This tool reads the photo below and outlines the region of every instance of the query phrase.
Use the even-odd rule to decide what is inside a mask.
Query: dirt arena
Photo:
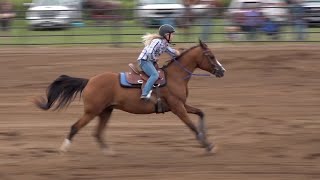
[[[213,51],[227,70],[224,78],[220,79],[208,77],[194,77],[189,83],[190,93],[188,103],[205,111],[209,137],[218,147],[216,154],[206,154],[187,127],[176,117],[170,113],[155,115],[134,115],[115,110],[105,135],[111,147],[117,152],[116,156],[106,156],[102,154],[92,134],[97,122],[93,121],[76,136],[69,152],[62,155],[56,152],[69,131],[70,127],[77,119],[82,111],[82,103],[77,98],[67,110],[57,112],[37,110],[29,101],[33,96],[44,95],[46,86],[59,75],[64,74],[72,76],[88,78],[104,71],[125,71],[129,62],[135,61],[140,49],[80,47],[74,48],[50,47],[0,48],[0,94],[1,98],[0,107],[0,180],[6,180],[87,179],[138,180],[146,179],[163,180],[222,180],[320,180],[320,45],[312,45],[211,45]],[[197,117],[192,115],[192,119],[196,121]]]

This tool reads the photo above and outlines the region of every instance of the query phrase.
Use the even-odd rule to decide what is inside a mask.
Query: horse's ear
[[[205,49],[207,48],[207,45],[201,41],[200,37],[199,39],[199,43],[202,48]]]
[[[202,42],[200,38],[197,40],[199,40],[199,44],[202,46],[203,43]]]

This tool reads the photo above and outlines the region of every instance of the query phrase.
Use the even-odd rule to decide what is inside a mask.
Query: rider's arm
[[[147,52],[149,60],[154,61],[156,61],[156,53],[155,55],[156,49],[160,48],[161,41],[158,39],[154,39],[150,44],[147,49]]]
[[[165,52],[169,54],[170,56],[175,57],[179,56],[180,54],[180,52],[179,51],[174,49],[169,46],[167,47]]]

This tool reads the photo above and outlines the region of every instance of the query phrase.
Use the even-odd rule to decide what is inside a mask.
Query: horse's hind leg
[[[94,135],[96,138],[100,146],[104,153],[113,155],[113,152],[108,146],[105,142],[104,138],[103,137],[103,133],[110,118],[113,110],[112,106],[111,108],[108,108],[102,112],[99,116],[99,122],[97,128],[97,129]]]
[[[188,113],[195,114],[199,116],[199,123],[198,130],[200,131],[197,137],[200,142],[206,147],[208,151],[212,151],[210,150],[214,147],[213,146],[211,143],[207,142],[206,132],[206,128],[205,124],[204,115],[203,111],[197,108],[190,106],[186,104],[184,105]]]
[[[62,152],[66,152],[70,146],[73,138],[77,133],[77,132],[91,121],[96,115],[91,113],[85,113],[76,123],[71,126],[71,128],[70,132],[68,136],[64,141],[60,148],[61,153]]]

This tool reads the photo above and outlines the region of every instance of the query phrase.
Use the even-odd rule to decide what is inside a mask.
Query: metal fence
[[[320,12],[313,12],[306,14],[294,15],[290,13],[290,8],[286,7],[288,12],[281,21],[274,21],[269,17],[252,15],[247,17],[234,13],[227,8],[216,8],[210,13],[199,14],[193,13],[185,13],[185,10],[175,14],[163,11],[155,15],[150,13],[151,10],[145,9],[142,11],[139,9],[117,9],[109,10],[99,14],[100,9],[81,10],[82,15],[81,18],[73,16],[66,16],[73,13],[70,10],[66,11],[40,11],[36,12],[16,11],[16,15],[13,19],[8,18],[7,28],[5,28],[1,22],[2,27],[0,33],[0,45],[57,45],[80,44],[110,44],[118,46],[122,45],[137,44],[141,43],[141,36],[148,32],[151,33],[156,33],[159,26],[164,23],[169,23],[174,25],[177,30],[175,37],[175,43],[189,43],[194,42],[200,39],[208,43],[229,43],[252,42],[320,42],[320,25],[317,20],[320,22]],[[308,18],[315,19],[315,22],[310,22]],[[255,25],[249,24],[254,20]]]

